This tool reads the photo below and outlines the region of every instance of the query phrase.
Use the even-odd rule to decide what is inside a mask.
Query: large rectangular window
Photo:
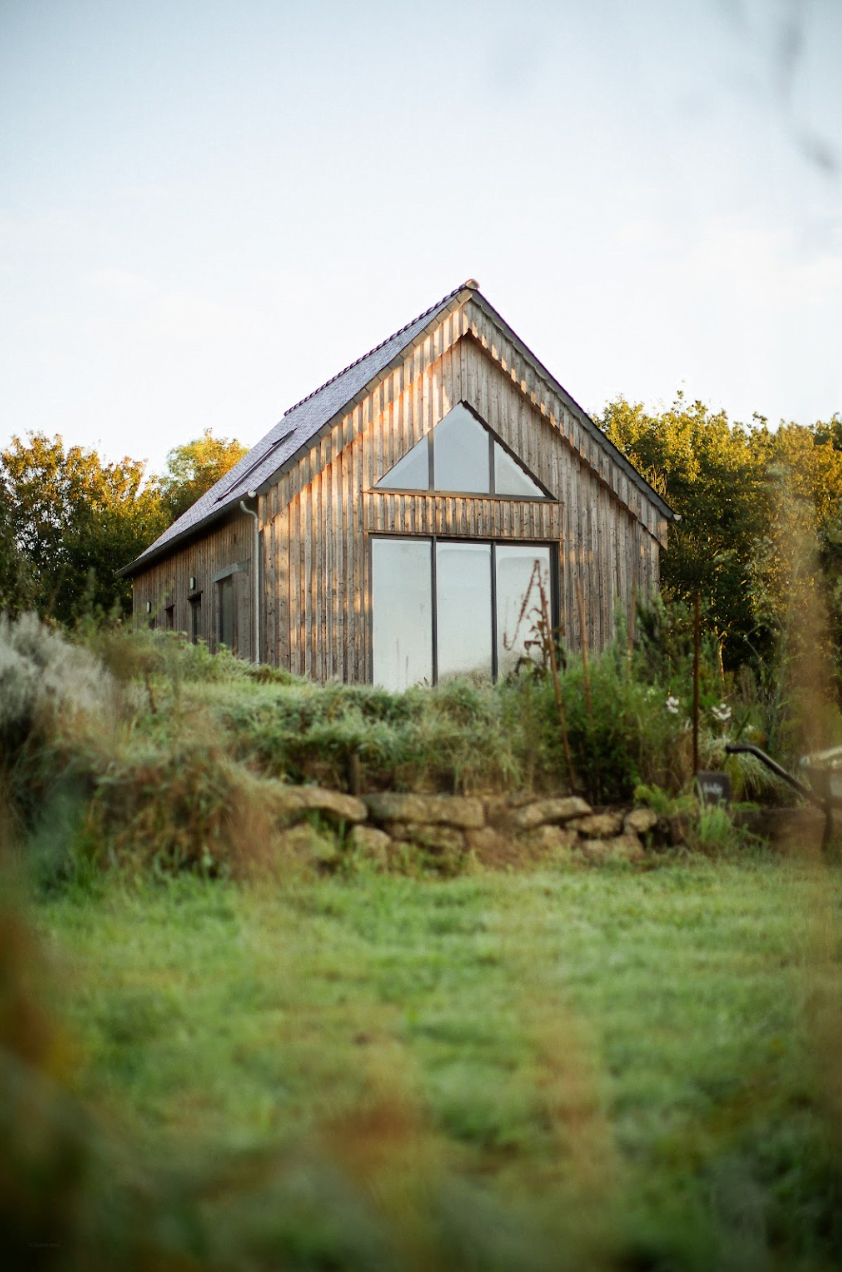
[[[460,673],[477,672],[492,675],[491,597],[492,593],[492,545],[487,543],[439,541],[436,545],[436,574],[437,679]]]
[[[552,566],[554,555],[550,545],[498,544],[489,542],[376,537],[372,541],[373,674],[375,683],[396,691],[418,683],[434,683],[455,674],[476,673],[494,677],[512,671],[522,657],[537,655],[537,648],[529,645],[535,638],[540,599],[539,580],[544,589],[552,620],[555,599]]]
[[[432,582],[431,577],[432,541],[428,539],[377,539],[373,541],[372,562],[374,682],[401,691],[414,684],[433,681],[432,642]]]
[[[539,580],[543,587],[552,620],[552,594],[550,590],[550,550],[548,546],[500,544],[495,546],[496,574],[496,629],[498,674],[505,674],[514,669],[520,659],[536,651],[528,645],[535,637],[536,620],[540,606]]]

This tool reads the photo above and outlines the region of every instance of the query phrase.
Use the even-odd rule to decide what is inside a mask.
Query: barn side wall
[[[240,657],[253,658],[252,635],[252,593],[253,519],[240,512],[229,520],[175,551],[169,556],[136,576],[133,582],[133,610],[136,624],[164,628],[172,625],[173,629],[193,635],[193,607],[198,605],[198,637],[215,650],[219,642],[220,575],[231,578],[234,604],[233,623],[234,650]]]
[[[591,444],[563,404],[555,404],[564,422],[548,417],[546,401],[528,390],[515,362],[505,365],[506,350],[485,344],[477,321],[457,312],[398,365],[261,498],[262,544],[264,564],[264,647],[268,660],[299,674],[357,682],[371,679],[370,539],[373,534],[434,534],[516,541],[542,541],[559,544],[559,608],[568,646],[581,647],[580,604],[591,650],[601,649],[613,633],[617,605],[630,614],[636,599],[652,595],[659,582],[659,538],[666,530],[654,507],[598,450],[599,476],[581,453]],[[375,483],[457,403],[466,400],[553,495],[557,502],[375,491]]]

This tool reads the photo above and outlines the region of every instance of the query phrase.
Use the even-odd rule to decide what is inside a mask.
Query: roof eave
[[[235,509],[233,503],[211,512],[200,521],[188,527],[183,531],[169,539],[158,547],[153,545],[132,562],[116,571],[116,577],[133,577],[170,554],[173,549],[184,545],[186,541],[207,529],[209,525],[221,520]]]
[[[289,456],[252,488],[258,494],[264,494],[345,415],[363,400],[385,379],[405,361],[408,349],[413,348],[450,313],[454,312],[473,299],[499,327],[575,415],[581,424],[667,520],[676,520],[676,514],[633,465],[597,426],[584,409],[571,396],[475,286],[464,285],[450,295],[445,305],[433,307],[435,311],[429,320],[393,358],[341,404],[332,415]],[[133,577],[164,558],[234,510],[239,495],[235,492],[228,500],[157,547],[153,545],[131,563],[117,571],[117,577]],[[284,414],[292,414],[294,407]]]
[[[407,349],[414,346],[447,315],[462,306],[470,296],[477,294],[473,288],[464,286],[452,293],[444,305],[434,306],[435,312],[428,323],[382,368],[373,375],[355,394],[351,395],[317,431],[302,442],[295,452],[252,488],[257,495],[264,494],[323,436],[350,410],[372,392],[373,388],[404,362]],[[154,545],[138,558],[117,572],[118,577],[132,577],[154,562],[165,556],[175,547],[183,544],[186,539],[203,530],[230,511],[241,496],[235,493],[229,501],[216,508],[156,549]],[[313,394],[284,413],[284,419]],[[317,392],[327,386],[323,384]]]
[[[598,427],[588,414],[560,383],[480,292],[474,291],[472,296],[530,361],[535,369],[552,387],[568,408],[574,412],[583,426],[635,484],[651,501],[667,520],[672,521],[678,516],[674,511],[619,449]]]
[[[478,294],[473,288],[462,287],[436,314],[391,361],[373,375],[357,392],[350,396],[320,427],[316,432],[303,441],[300,447],[284,461],[253,490],[259,495],[265,493],[319,441],[346,415],[368,396],[381,383],[405,361],[408,349],[415,347],[441,322],[446,315],[454,312],[467,302],[469,298]]]

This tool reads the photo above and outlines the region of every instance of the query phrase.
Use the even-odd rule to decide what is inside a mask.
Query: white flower
[[[711,712],[714,718],[721,724],[726,724],[731,718],[732,713],[730,708],[723,701],[719,706],[713,707]]]
[[[670,713],[674,715],[678,714],[679,703],[679,699],[671,695],[670,694],[665,703],[665,707]]]

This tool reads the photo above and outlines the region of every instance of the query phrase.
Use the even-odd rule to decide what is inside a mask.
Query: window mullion
[[[497,569],[496,544],[492,541],[491,548],[491,625],[492,647],[492,681],[496,682],[498,675],[497,625]]]
[[[434,686],[438,681],[438,595],[436,562],[437,540],[434,535],[431,539],[431,596],[432,680]]]

